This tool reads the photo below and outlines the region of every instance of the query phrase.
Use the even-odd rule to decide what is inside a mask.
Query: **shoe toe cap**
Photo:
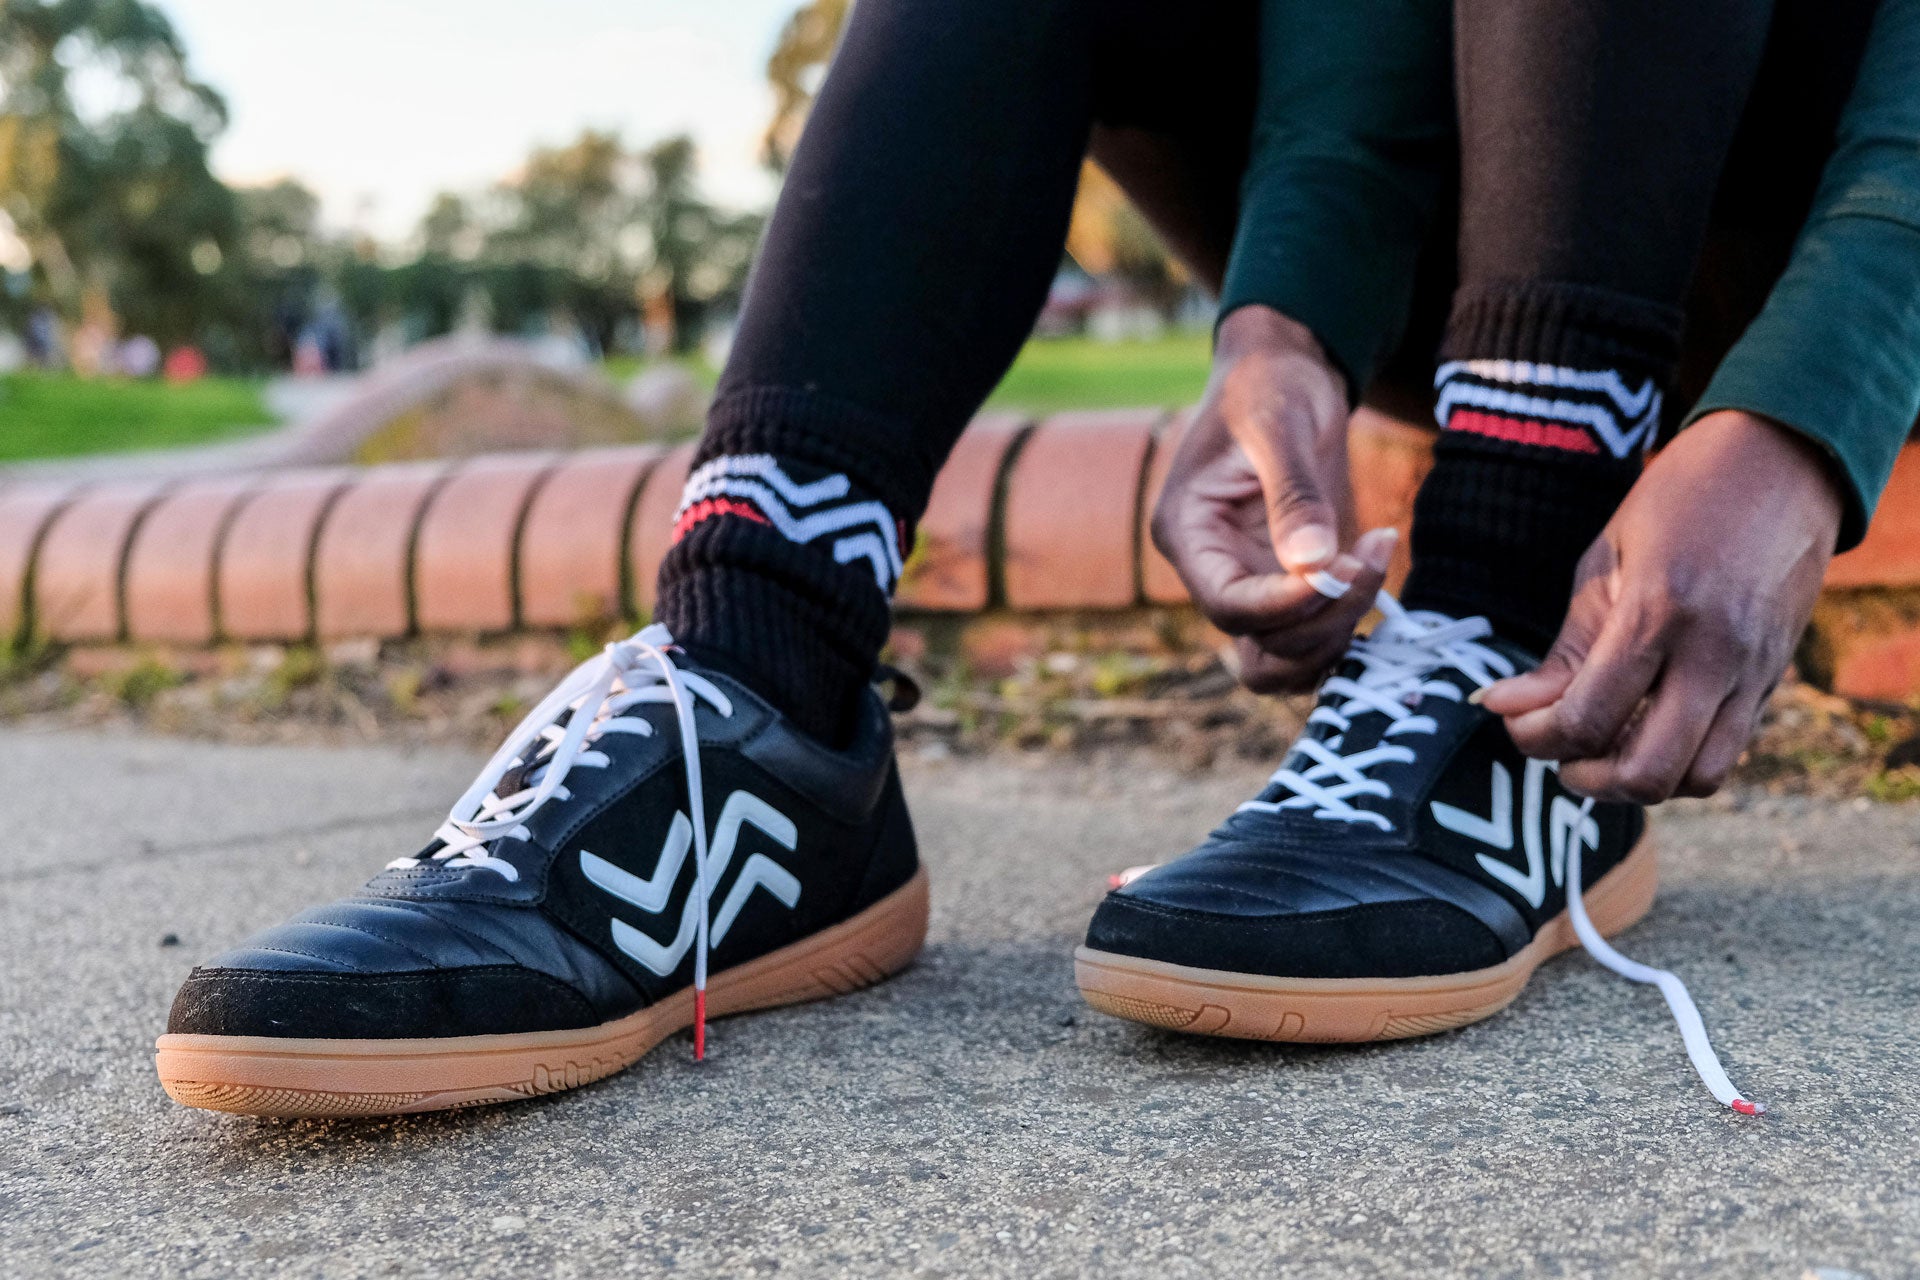
[[[601,1020],[586,997],[553,976],[510,965],[389,972],[367,972],[209,967],[195,969],[177,993],[167,1029],[172,1034],[338,1039],[432,1038],[570,1029],[594,1025]]]
[[[306,910],[196,968],[176,996],[169,1022],[170,1033],[318,1038],[382,1039],[496,1034],[578,1028],[627,1011],[634,994],[611,970],[524,909],[358,897]]]
[[[1224,972],[1303,978],[1397,978],[1467,972],[1500,964],[1526,942],[1526,927],[1505,903],[1458,877],[1437,878],[1432,863],[1399,865],[1389,857],[1331,859],[1226,849],[1204,849],[1152,872],[1104,898],[1090,923],[1086,944],[1093,950]]]

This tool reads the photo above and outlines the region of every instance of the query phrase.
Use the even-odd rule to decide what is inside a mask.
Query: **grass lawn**
[[[992,407],[1017,409],[1038,414],[1070,409],[1144,406],[1179,406],[1197,402],[1205,385],[1211,356],[1211,335],[1204,332],[1139,341],[1101,342],[1083,338],[1036,339],[1029,342],[989,402]]]
[[[1075,409],[1148,406],[1182,406],[1197,403],[1204,388],[1211,358],[1210,333],[1174,333],[1152,340],[1105,342],[1084,338],[1037,338],[1028,343],[988,403],[990,407],[1015,409],[1036,414]],[[647,359],[618,355],[602,362],[609,377],[625,382],[647,366]],[[710,388],[717,380],[718,372],[698,356],[676,358]]]
[[[203,443],[273,423],[263,399],[263,383],[254,380],[210,378],[179,386],[155,381],[89,380],[63,375],[23,372],[0,376],[0,461],[163,448]]]

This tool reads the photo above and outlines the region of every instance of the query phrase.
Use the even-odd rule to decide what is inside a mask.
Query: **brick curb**
[[[691,449],[647,445],[354,468],[302,469],[188,480],[62,484],[33,481],[0,485],[0,639],[34,633],[60,642],[186,643],[404,637],[418,632],[479,633],[592,624],[646,613]],[[1035,422],[1004,413],[984,415],[969,428],[936,487],[898,598],[903,614],[968,614],[999,607],[1025,611],[1112,610],[1186,602],[1179,580],[1153,546],[1146,525],[1188,415],[1123,410],[1060,414]],[[1920,444],[1905,449],[1866,542],[1833,563],[1809,655],[1838,692],[1898,701],[1920,694],[1920,611],[1901,590],[1920,587]],[[1352,477],[1363,525],[1407,525],[1413,494],[1431,461],[1429,433],[1363,410],[1353,421]]]

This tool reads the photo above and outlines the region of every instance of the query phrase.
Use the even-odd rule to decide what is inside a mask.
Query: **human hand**
[[[1561,761],[1560,776],[1569,787],[1597,798],[1653,804],[1675,795],[1705,795],[1717,790],[1743,751],[1810,615],[1834,549],[1842,513],[1840,491],[1817,447],[1786,427],[1744,412],[1724,411],[1703,417],[1653,459],[1577,569],[1571,612],[1540,668],[1489,686],[1476,700],[1504,719],[1516,743],[1528,756]]]
[[[1258,692],[1306,689],[1340,656],[1382,584],[1398,533],[1391,528],[1370,531],[1343,554],[1339,549],[1354,526],[1347,450],[1348,405],[1343,381],[1308,330],[1269,308],[1250,306],[1234,310],[1221,325],[1207,393],[1178,448],[1150,525],[1154,543],[1176,568],[1201,612],[1236,641],[1243,683]],[[1333,600],[1308,580],[1322,573],[1347,588]]]

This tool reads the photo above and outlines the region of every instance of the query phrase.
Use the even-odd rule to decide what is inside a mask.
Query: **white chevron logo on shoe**
[[[581,869],[589,881],[609,894],[650,915],[659,915],[665,908],[692,845],[693,829],[685,813],[676,811],[653,874],[643,880],[582,848],[579,857]],[[717,883],[730,865],[743,826],[749,823],[791,852],[797,845],[797,828],[790,818],[750,792],[734,791],[724,804],[708,851],[708,883]],[[758,853],[749,857],[710,925],[711,945],[718,947],[756,887],[763,888],[790,910],[798,903],[802,886],[796,876],[769,857]],[[616,917],[611,920],[613,938],[618,947],[649,970],[663,977],[675,971],[694,942],[697,926],[698,896],[689,892],[674,940],[664,945]]]
[[[1544,806],[1545,776],[1557,770],[1557,762],[1527,761],[1523,786],[1523,812],[1519,824],[1514,822],[1512,774],[1500,761],[1493,762],[1491,779],[1492,811],[1486,818],[1436,800],[1429,805],[1434,818],[1442,827],[1506,853],[1513,850],[1517,828],[1527,863],[1525,872],[1481,852],[1475,860],[1489,875],[1507,885],[1537,909],[1544,902],[1549,872],[1554,886],[1564,886],[1568,846],[1576,841],[1597,848],[1600,840],[1598,824],[1583,807],[1564,796],[1554,796],[1550,806]],[[1547,856],[1543,857],[1541,837],[1543,806],[1546,810]]]

